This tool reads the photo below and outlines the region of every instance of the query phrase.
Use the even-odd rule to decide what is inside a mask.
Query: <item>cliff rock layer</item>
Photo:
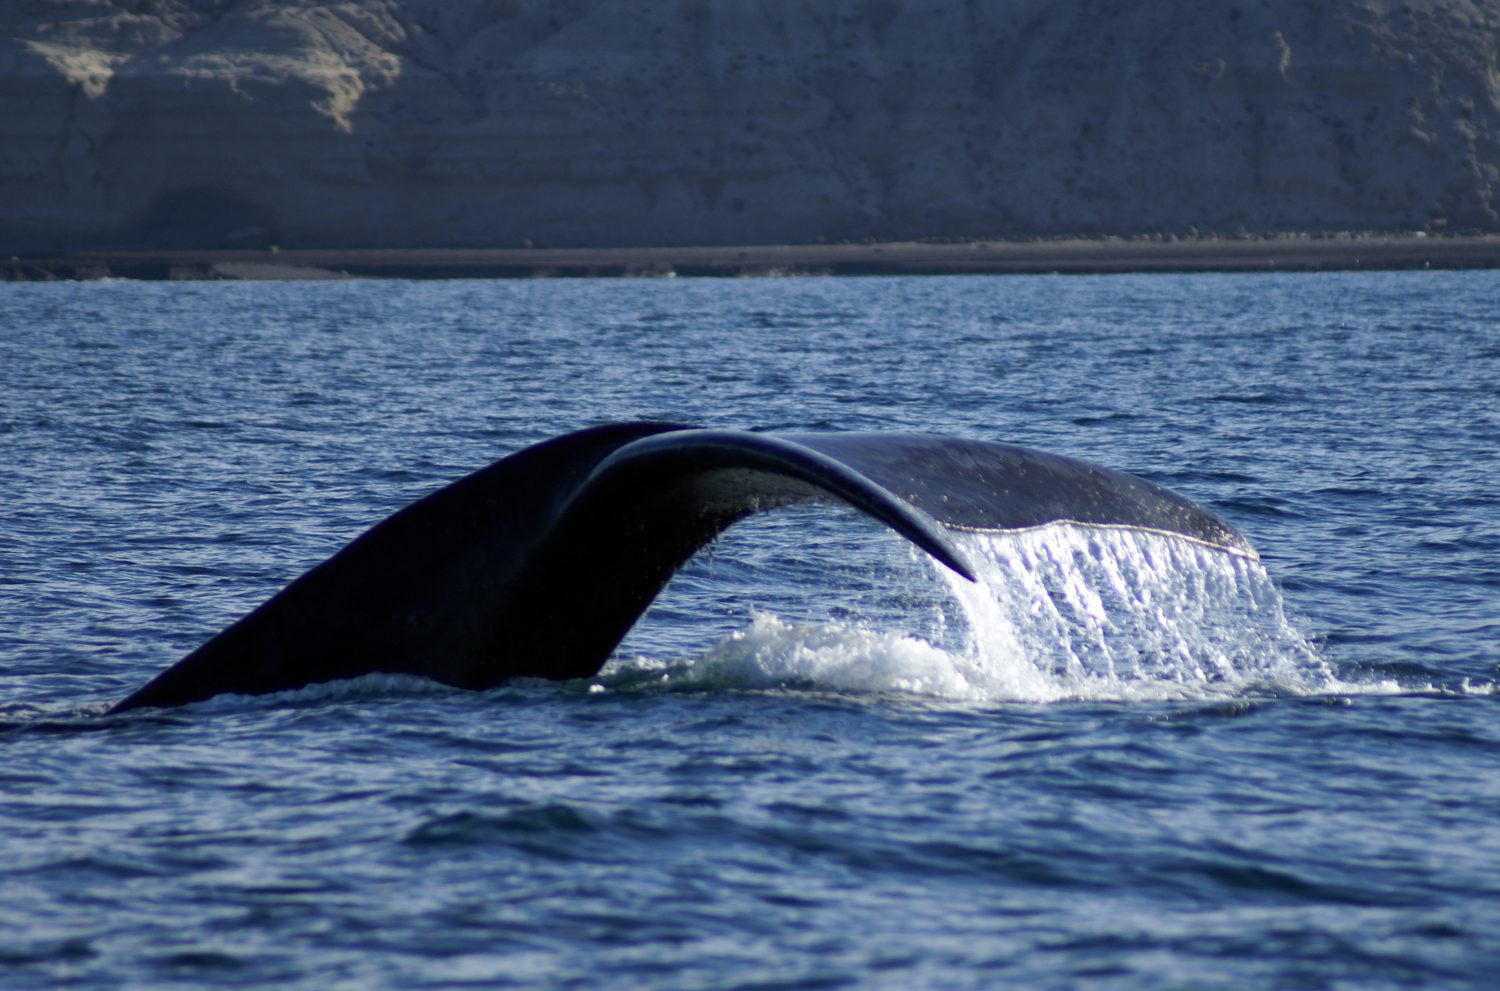
[[[961,237],[1357,229],[1500,230],[1500,0],[1167,0],[343,0],[7,0],[0,14],[0,248],[11,252],[93,247],[626,245]]]

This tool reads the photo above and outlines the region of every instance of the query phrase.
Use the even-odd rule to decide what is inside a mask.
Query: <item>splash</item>
[[[953,654],[921,638],[841,623],[817,624],[789,623],[771,613],[755,613],[748,627],[728,636],[694,664],[661,668],[663,681],[679,687],[701,688],[708,687],[764,688],[775,687],[817,688],[857,692],[894,692],[955,698],[972,697],[973,688]]]
[[[605,669],[604,686],[652,681],[671,687],[804,687],[853,692],[888,692],[969,701],[1158,700],[1334,692],[1348,689],[1287,618],[1282,599],[1261,563],[1168,535],[1065,524],[1016,533],[963,535],[962,540],[981,580],[971,584],[938,565],[923,568],[915,579],[939,586],[935,609],[910,611],[900,618],[900,633],[860,619],[792,623],[771,612],[755,612],[748,623],[687,664],[665,664],[640,658]]]
[[[1289,622],[1279,593],[1260,562],[1167,535],[1117,529],[1061,525],[1010,535],[977,535],[968,540],[982,579],[978,585],[943,576],[955,601],[960,604],[970,634],[966,658],[983,672],[982,680],[999,693],[1029,698],[1181,698],[1261,692],[1298,694],[1334,690],[1337,680],[1306,638]]]

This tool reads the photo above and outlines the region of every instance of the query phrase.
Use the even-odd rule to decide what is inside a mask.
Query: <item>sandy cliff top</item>
[[[0,18],[0,248],[15,251],[87,247],[604,245],[1303,230],[1500,230],[1500,0],[1237,2],[808,0],[765,4],[741,0],[348,0],[339,4],[282,0],[9,0]]]

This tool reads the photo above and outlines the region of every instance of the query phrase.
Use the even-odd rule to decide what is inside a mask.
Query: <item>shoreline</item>
[[[1500,235],[1339,235],[1224,238],[1090,238],[1014,241],[914,242],[790,245],[595,248],[404,249],[259,249],[150,251],[86,251],[0,258],[0,282],[119,278],[142,280],[294,280],[339,278],[470,279],[570,277],[713,277],[815,275],[1090,274],[1448,269],[1500,269]]]

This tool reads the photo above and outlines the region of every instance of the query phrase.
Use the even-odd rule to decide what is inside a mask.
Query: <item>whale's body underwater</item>
[[[914,434],[813,433],[777,435],[644,422],[594,427],[531,446],[436,491],[376,525],[112,708],[183,705],[225,693],[264,694],[377,672],[417,674],[457,687],[483,689],[517,676],[563,679],[592,676],[679,567],[729,525],[753,513],[807,501],[844,502],[885,523],[966,578],[975,577],[950,531],[1010,532],[1061,522],[1172,533],[1227,552],[1253,557],[1254,552],[1237,530],[1180,496],[1138,478],[1056,455],[1008,445]]]

